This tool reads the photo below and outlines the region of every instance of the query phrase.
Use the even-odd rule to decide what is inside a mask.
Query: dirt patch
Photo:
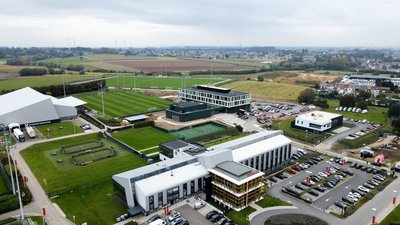
[[[325,82],[330,82],[334,81],[340,77],[342,76],[337,75],[326,75],[322,74],[306,73],[298,73],[298,74],[287,77],[279,77],[272,79],[275,81],[273,82],[282,83],[287,83],[292,84],[304,82],[316,82],[320,83]]]
[[[9,73],[11,74],[5,73],[0,73],[0,80],[3,80],[16,78],[21,77],[17,74]]]
[[[216,62],[196,60],[109,60],[104,62],[108,63],[127,67],[146,72],[172,71],[193,71],[210,70],[211,68],[216,71],[221,70],[239,70],[254,69],[254,67],[233,64],[227,63]]]

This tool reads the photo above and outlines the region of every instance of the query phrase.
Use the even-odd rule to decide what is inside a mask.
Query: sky
[[[400,0],[394,0],[230,0],[83,0],[0,0],[0,46],[31,47],[73,47],[77,46],[92,47],[157,47],[180,46],[304,46],[329,47],[400,47]]]

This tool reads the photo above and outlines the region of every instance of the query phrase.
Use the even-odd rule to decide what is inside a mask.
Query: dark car
[[[311,180],[315,182],[320,182],[321,180],[321,179],[315,176],[311,176]]]
[[[366,166],[362,166],[361,169],[361,171],[366,171],[367,169],[367,167]]]
[[[321,192],[325,192],[325,190],[327,189],[322,186],[316,186],[314,189]]]
[[[147,223],[151,223],[159,219],[161,219],[160,215],[155,215],[151,217],[147,220]]]
[[[350,170],[344,170],[343,173],[344,173],[351,176],[353,175],[353,172]]]
[[[282,180],[285,179],[285,178],[282,173],[279,173],[274,176]]]
[[[347,174],[345,173],[339,173],[337,174],[343,177],[343,178],[347,177]]]
[[[338,201],[337,200],[334,204],[338,207],[342,209],[346,208],[347,206],[344,202]]]
[[[362,165],[358,164],[354,167],[357,169],[361,169],[362,167]]]
[[[269,177],[268,180],[269,180],[276,183],[277,181],[277,179],[273,177]]]
[[[350,198],[346,197],[342,197],[342,201],[346,203],[353,204],[354,204],[354,200]]]
[[[368,173],[372,173],[373,169],[371,168],[367,168],[366,172]]]
[[[295,185],[295,187],[301,190],[305,190],[305,187],[302,185],[298,183],[298,184]]]
[[[318,195],[319,197],[319,193],[313,190],[309,190],[308,193],[312,195],[317,197]]]
[[[210,220],[211,222],[215,222],[219,220],[223,217],[223,215],[219,213],[217,213],[213,215]]]
[[[334,188],[334,185],[333,184],[329,182],[325,182],[324,185],[325,187],[330,188]]]
[[[349,166],[352,168],[356,167],[358,164],[354,162]]]
[[[212,216],[218,213],[217,211],[213,210],[211,211],[210,212],[206,214],[206,218],[209,219],[211,219]]]
[[[357,189],[358,190],[355,190],[353,191],[361,195],[362,196],[366,195],[364,194],[366,193],[362,191]]]

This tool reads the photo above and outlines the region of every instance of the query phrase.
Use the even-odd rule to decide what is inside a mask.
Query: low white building
[[[199,152],[195,152],[181,141],[173,141],[169,143],[163,143],[160,145],[166,153],[161,162],[156,163],[129,171],[113,175],[114,193],[127,203],[131,214],[135,214],[152,211],[177,202],[203,191],[210,197],[213,195],[211,186],[211,176],[210,171],[216,171],[215,168],[222,163],[230,161],[238,164],[242,164],[244,168],[249,168],[255,171],[261,171],[268,172],[287,165],[292,155],[291,144],[291,140],[285,137],[281,131],[264,131],[214,146],[205,151]],[[246,207],[248,203],[239,207],[227,206],[235,209]],[[252,179],[257,179],[261,173],[256,176],[252,176]],[[242,170],[238,165],[233,167]],[[255,194],[254,199],[260,197]],[[240,178],[241,181],[248,180]]]
[[[69,97],[58,99],[48,95],[45,95],[31,88],[27,87],[0,96],[0,123],[7,125],[11,123],[18,123],[22,125],[36,125],[49,123],[67,119],[75,118],[77,115],[77,111],[76,107],[87,103],[74,97]]]
[[[295,127],[302,128],[306,130],[311,130],[319,132],[321,132],[334,128],[341,126],[342,126],[343,122],[343,116],[339,114],[332,113],[320,111],[312,111],[314,112],[310,112],[297,116],[294,123]]]

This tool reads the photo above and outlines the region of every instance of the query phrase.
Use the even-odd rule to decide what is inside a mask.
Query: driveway
[[[174,210],[179,212],[183,218],[185,218],[190,224],[195,225],[215,225],[205,218],[206,217],[196,210],[191,206],[187,204],[186,204]]]

